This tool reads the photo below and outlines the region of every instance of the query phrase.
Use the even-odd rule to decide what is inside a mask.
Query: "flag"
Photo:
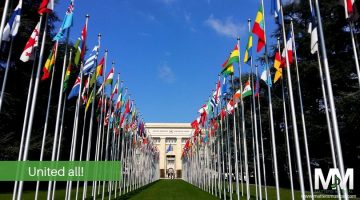
[[[345,9],[345,18],[348,19],[352,20],[353,21],[357,21],[359,17],[359,12],[358,14],[357,8],[355,4],[355,0],[343,0],[339,0],[340,5],[343,5]],[[344,3],[347,5],[345,7],[344,4]],[[343,2],[345,1],[347,2]]]
[[[98,64],[98,66],[96,68],[96,76],[102,76],[103,74],[103,69],[104,61],[104,57],[102,57],[102,58]]]
[[[256,36],[257,34],[258,39],[257,52],[260,52],[263,47],[265,46],[265,40],[264,23],[263,8],[261,4],[260,3],[259,9],[257,13],[254,25],[252,31]]]
[[[260,92],[260,85],[259,78],[257,75],[256,77],[255,90],[254,95],[255,97],[259,96]]]
[[[72,89],[69,94],[67,99],[69,100],[70,99],[73,97],[77,96],[79,92],[81,79],[80,76],[78,76],[75,82],[73,87],[72,88]]]
[[[217,83],[215,94],[215,97],[214,97],[217,105],[218,103],[219,105],[221,93],[221,84],[219,80]]]
[[[242,93],[242,97],[244,98],[251,95],[252,94],[252,90],[250,84],[250,80],[248,80],[245,84],[245,86]]]
[[[116,82],[110,97],[111,101],[113,99],[114,95],[118,93],[118,81]]]
[[[11,36],[12,37],[15,37],[18,31],[18,29],[20,25],[21,14],[22,4],[22,0],[19,0],[18,4],[11,15],[8,22],[4,28],[3,33],[2,40],[5,41],[10,41]]]
[[[97,56],[95,55],[91,55],[85,62],[83,69],[83,73],[86,74],[88,73],[94,68],[95,62],[97,58]]]
[[[275,56],[274,67],[276,70],[274,78],[274,83],[276,83],[278,79],[282,76],[282,67],[281,69],[282,62],[279,52],[276,52]]]
[[[252,33],[249,33],[248,41],[245,52],[244,59],[244,63],[247,63],[247,65],[250,60],[251,60],[252,56],[252,42],[253,44],[252,37]]]
[[[83,90],[81,95],[82,101],[83,99],[83,104],[86,104],[87,100],[87,92],[90,86],[89,83],[90,85],[90,76],[88,76],[88,77],[85,81]]]
[[[42,1],[38,9],[38,12],[41,16],[44,13],[49,13],[53,11],[54,9],[54,0],[42,0]]]
[[[89,96],[88,100],[85,107],[85,112],[88,110],[89,106],[92,102],[94,98],[94,93],[93,95],[94,91],[93,89]]]
[[[56,53],[57,43],[55,43],[47,59],[43,68],[43,77],[42,75],[41,80],[45,80],[49,78],[50,77],[50,73],[52,69],[55,64],[56,57]]]
[[[286,48],[283,49],[282,56],[283,60],[286,61],[286,56],[285,52],[287,49],[287,52],[289,64],[292,64],[293,62],[293,45],[292,32],[290,31],[287,36]]]
[[[222,75],[227,76],[234,74],[234,69],[233,65],[230,65],[224,68],[223,69],[221,72]]]
[[[117,99],[115,107],[115,110],[119,110],[121,107],[122,103],[121,99],[122,101],[122,91],[120,91],[118,96]]]
[[[223,81],[221,91],[222,94],[225,95],[227,94],[227,81],[225,76],[223,79]]]
[[[110,84],[111,85],[113,80],[114,72],[114,68],[112,68],[106,78],[104,83],[101,85],[96,94],[99,94],[102,90],[104,86],[105,88],[105,86]],[[91,85],[93,84],[91,80],[90,85]]]
[[[281,0],[271,0],[271,13],[274,14],[274,18],[275,16],[276,23],[281,24],[282,24],[281,12],[280,8],[281,4]]]
[[[238,64],[239,62],[239,52],[238,45],[236,44],[233,51],[231,52],[230,56],[222,66],[223,68],[224,69],[232,65],[237,62]]]
[[[229,114],[233,113],[234,107],[234,103],[233,99],[229,99],[231,100],[227,103],[226,110]]]
[[[73,24],[73,12],[74,8],[73,4],[73,0],[71,0],[66,12],[64,19],[59,31],[53,39],[53,41],[57,40],[58,41],[64,37],[66,30],[72,26]]]
[[[272,86],[272,82],[269,69],[267,66],[265,66],[263,71],[261,75],[261,80],[263,80],[267,85],[271,87]]]
[[[234,102],[236,103],[240,102],[241,95],[241,91],[239,90],[237,90],[233,96]]]
[[[68,82],[71,74],[72,68],[72,63],[69,63],[68,67],[67,68],[65,73],[64,82],[63,91],[65,92],[67,90],[68,86]]]
[[[310,45],[311,53],[313,54],[317,52],[318,50],[318,39],[317,24],[317,20],[316,18],[314,8],[313,10],[312,5],[310,5],[311,7],[311,15],[312,19],[309,25],[308,33],[311,34],[311,41]]]
[[[78,39],[74,46],[75,50],[76,50],[74,59],[74,63],[76,66],[80,63],[78,62],[83,59],[86,48],[85,42],[86,42],[87,29],[87,25],[85,24],[83,28],[81,33],[81,37],[79,38]],[[82,43],[81,47],[80,48],[80,43]]]
[[[40,22],[38,22],[29,39],[27,42],[23,51],[20,58],[21,61],[26,62],[32,59],[33,48],[38,46],[38,40],[40,28]]]
[[[167,149],[166,152],[167,153],[173,151],[173,148],[171,144],[170,144]]]

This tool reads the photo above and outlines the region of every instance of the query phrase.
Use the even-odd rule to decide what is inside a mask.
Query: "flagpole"
[[[254,119],[253,123],[254,123],[255,144],[256,156],[257,169],[258,173],[257,174],[259,193],[259,198],[262,199],[262,189],[260,169],[259,147],[258,136],[258,128],[257,121],[256,106],[255,95],[253,91],[252,93],[252,103]],[[251,67],[251,84],[254,91],[255,88],[254,82],[253,65],[253,60],[252,57],[250,61]],[[251,20],[251,19],[248,19],[248,24],[249,34],[251,30],[250,28]],[[256,65],[255,68],[257,68]]]
[[[320,10],[318,0],[315,0],[316,13],[317,15],[319,28],[320,40],[322,55],[324,67],[325,77],[328,94],[329,100],[331,117],[332,121],[334,138],[336,147],[337,159],[340,171],[341,176],[344,177],[345,173],[343,158],[341,144],[339,132],[335,106],[333,90],[332,89],[331,77],[330,75],[328,62],[326,50],[324,37],[322,24]],[[346,186],[343,190],[343,192],[345,200],[349,199],[348,198],[348,194]]]
[[[9,4],[9,0],[5,0],[5,4],[4,6],[3,13],[1,21],[0,30],[0,48],[1,48],[3,33],[3,32],[5,25],[6,18],[8,10]]]
[[[54,74],[56,63],[56,59],[58,47],[58,41],[56,41],[55,46],[54,59],[55,57],[54,64],[52,71],[51,79],[49,89],[48,100],[46,113],[44,127],[42,141],[39,161],[42,161],[45,147],[46,138],[48,123],[49,113],[51,104],[52,88],[53,84]],[[38,194],[40,181],[37,181],[36,183],[35,198],[34,196],[35,200],[39,199],[38,198]],[[51,52],[52,54],[52,49]],[[51,60],[50,62],[52,62]],[[51,66],[51,63],[50,64]]]
[[[293,21],[292,18],[290,23],[291,27],[292,39],[292,44],[294,48],[295,65],[298,90],[299,99],[300,105],[301,116],[303,133],[305,150],[307,166],[309,182],[311,198],[314,199],[313,184],[312,173],[310,163],[310,159],[308,146],[307,133],[306,127],[304,110],[303,105],[303,101],[300,82],[298,66],[297,53],[295,37],[294,30]]]
[[[350,30],[351,36],[351,38],[353,49],[354,58],[356,66],[356,69],[358,77],[359,87],[360,85],[360,73],[359,62],[357,50],[357,47],[354,35],[354,25],[352,21],[349,21]],[[346,7],[346,3],[344,6]]]
[[[25,143],[24,152],[23,156],[22,161],[26,161],[28,157],[28,153],[31,135],[34,115],[37,97],[39,83],[41,67],[42,66],[43,56],[45,46],[46,34],[47,32],[48,14],[47,14],[45,19],[43,35],[41,45],[38,63],[36,75],[34,88],[30,112],[26,138]],[[17,199],[20,200],[22,199],[23,185],[23,181],[19,181],[19,188],[17,196]],[[39,33],[41,29],[42,18],[43,20],[43,16],[42,13],[40,17],[39,28]]]
[[[250,110],[251,116],[250,114],[251,124],[252,142],[252,149],[253,155],[252,153],[253,161],[254,177],[255,185],[255,189],[256,199],[259,199],[259,194],[257,174],[257,166],[256,155],[254,135],[254,121],[253,112],[252,101],[250,101]],[[250,76],[249,74],[249,78],[250,80]]]
[[[265,195],[265,199],[268,200],[267,186],[266,179],[266,173],[265,160],[264,149],[263,140],[262,123],[261,113],[260,98],[260,93],[257,97],[258,105],[259,121],[260,135],[261,147],[262,161],[263,169],[264,185]],[[256,68],[256,76],[258,76],[258,68]]]
[[[10,63],[12,51],[13,43],[13,37],[11,37],[10,47],[9,50],[6,66],[5,73],[4,75],[2,87],[0,97],[0,113],[1,111],[2,105],[4,97],[4,93],[7,79],[8,73],[10,67]],[[1,41],[1,36],[0,39]],[[1,49],[1,45],[0,47]]]
[[[292,200],[294,200],[295,199],[294,192],[293,176],[292,169],[291,155],[289,139],[288,123],[287,118],[286,102],[284,86],[284,75],[281,80],[282,95],[283,109],[284,118],[285,128],[286,145],[287,151],[288,163],[290,179],[291,192]],[[279,37],[278,40],[278,44],[280,47],[279,41]],[[280,52],[280,49],[279,50]]]
[[[244,104],[243,97],[241,94],[240,96],[241,112],[242,126],[242,130],[243,134],[242,134],[244,153],[245,170],[246,188],[246,195],[247,195],[246,199],[249,200],[250,198],[250,191],[249,174],[248,163],[247,144],[247,140],[245,123]],[[241,93],[243,90],[242,80],[241,74],[242,76],[242,70],[240,54],[239,55],[239,66],[238,64],[239,71],[240,89]],[[240,38],[238,38],[238,43],[240,49]],[[242,178],[243,180],[243,175]]]
[[[29,82],[29,85],[27,99],[25,111],[25,116],[24,116],[22,132],[21,138],[20,147],[18,155],[18,161],[21,161],[22,159],[24,145],[24,141],[26,132],[27,123],[28,119],[29,109],[31,98],[32,91],[33,87],[34,72],[35,66],[35,62],[33,62],[32,69]],[[12,200],[15,200],[17,195],[18,185],[18,181],[15,181],[14,185],[13,194]],[[35,56],[34,56],[36,59],[36,52],[35,50]]]
[[[287,42],[285,30],[284,19],[283,7],[284,6],[280,5],[280,11],[282,23],[282,33],[285,49],[284,47],[285,51],[286,68],[288,84],[288,88],[290,103],[291,117],[292,121],[293,131],[295,143],[295,148],[297,164],[299,177],[300,187],[302,197],[300,198],[305,199],[305,190],[303,176],[302,163],[301,158],[301,154],[299,140],[297,124],[297,120],[295,112],[296,112],[295,108],[293,91],[291,75],[290,69],[290,65],[288,55],[288,51],[286,43]]]

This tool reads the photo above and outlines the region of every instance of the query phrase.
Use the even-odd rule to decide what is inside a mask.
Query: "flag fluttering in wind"
[[[33,49],[38,46],[38,41],[40,25],[40,22],[38,22],[29,39],[27,42],[23,51],[20,58],[21,61],[26,62],[32,59]]]
[[[263,80],[267,85],[271,87],[272,86],[272,82],[270,72],[268,66],[267,68],[267,64],[264,68],[264,69],[261,75],[261,80]]]
[[[114,96],[114,95],[118,93],[118,81],[116,81],[115,85],[112,92],[111,93],[110,99],[112,100]]]
[[[252,90],[250,84],[250,80],[249,80],[245,83],[245,87],[243,88],[242,97],[244,98],[248,96],[252,95]]]
[[[74,47],[76,51],[74,59],[74,63],[77,67],[79,63],[83,58],[85,53],[86,44],[87,28],[86,23],[83,28],[81,33],[81,37],[79,38],[78,39],[74,46]],[[81,42],[81,46],[80,48],[80,44]]]
[[[235,63],[239,63],[239,49],[237,44],[236,44],[233,51],[231,53],[229,58],[223,63],[222,68],[221,74],[223,74],[225,76],[232,75],[234,73],[234,69],[233,64]]]
[[[252,31],[258,37],[257,52],[260,52],[261,50],[265,45],[265,38],[264,25],[264,21],[263,8],[261,4],[260,3],[259,9],[257,13],[254,25]]]
[[[91,55],[85,62],[83,69],[83,73],[86,74],[88,73],[94,68],[95,62],[97,58],[97,56],[95,55]]]
[[[57,41],[63,38],[67,29],[71,27],[73,24],[73,11],[74,9],[73,0],[71,0],[66,12],[64,19],[59,31],[53,39],[53,41],[57,40]]]
[[[277,51],[275,55],[274,66],[274,67],[276,70],[274,78],[274,82],[275,84],[282,75],[282,70],[281,66],[283,62],[282,62],[279,52]]]
[[[310,46],[312,55],[318,51],[318,40],[317,23],[317,17],[316,19],[314,8],[313,10],[312,5],[310,5],[311,7],[311,19],[312,17],[310,24],[309,22],[309,26],[308,33],[311,34],[311,41]]]
[[[357,21],[359,18],[359,14],[356,6],[355,3],[356,0],[343,0],[339,0],[339,4],[343,5],[345,10],[345,18],[347,19],[351,19],[353,21]],[[345,2],[343,1],[347,1]],[[343,4],[345,3],[345,5]]]
[[[69,64],[66,70],[64,79],[64,83],[63,90],[64,92],[68,89],[69,81],[71,75],[72,69],[72,63],[69,63]]]
[[[276,23],[281,24],[282,24],[281,14],[280,11],[281,13],[280,9],[281,5],[281,0],[271,0],[271,13],[274,14],[274,18],[275,16]]]
[[[173,148],[171,144],[170,144],[167,149],[166,152],[167,153],[173,151]]]
[[[88,77],[85,81],[83,90],[81,95],[82,101],[83,99],[83,104],[86,104],[87,100],[87,91],[89,90],[90,84],[90,76],[88,76]]]
[[[249,34],[248,41],[245,52],[244,59],[244,63],[247,63],[248,64],[252,58],[252,46],[253,42],[252,33],[250,32]]]
[[[289,64],[292,64],[293,62],[293,45],[292,32],[290,31],[287,36],[286,47],[286,49],[284,48],[282,54],[282,58],[285,62],[286,57],[285,50],[286,50],[287,50],[288,60],[289,60]],[[285,66],[284,64],[283,66]]]
[[[54,9],[54,0],[43,0],[40,5],[38,9],[38,12],[40,15],[45,13],[49,13],[53,11]]]
[[[41,78],[41,80],[45,80],[49,78],[50,76],[51,71],[53,67],[55,64],[56,56],[56,52],[57,44],[54,44],[54,45],[47,59],[43,68],[43,74]]]
[[[18,29],[20,25],[21,14],[22,4],[22,0],[19,0],[19,2],[18,4],[11,15],[8,22],[4,28],[3,33],[2,40],[5,41],[10,41],[11,36],[12,37],[15,37],[18,31]]]
[[[107,85],[111,85],[113,81],[114,73],[114,67],[113,67],[108,74],[103,84],[101,85],[96,94],[98,94],[102,91],[103,87],[105,87]]]
[[[96,68],[96,76],[102,76],[103,74],[104,59],[104,57],[102,57],[102,58],[98,64],[98,66]]]
[[[67,99],[70,99],[78,95],[80,88],[81,79],[80,76],[78,76],[75,82],[73,87],[72,88],[72,89],[69,94]]]

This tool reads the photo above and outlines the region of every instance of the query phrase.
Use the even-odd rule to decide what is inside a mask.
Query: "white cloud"
[[[174,72],[173,72],[171,67],[166,63],[168,62],[164,62],[159,68],[158,66],[158,78],[162,80],[167,83],[174,83],[176,79],[175,76]]]
[[[205,22],[205,24],[209,26],[219,34],[228,37],[235,38],[239,36],[243,33],[246,32],[247,29],[245,24],[239,23],[234,22],[232,17],[229,17],[224,20],[221,20],[216,18],[212,15],[210,15],[208,19]]]

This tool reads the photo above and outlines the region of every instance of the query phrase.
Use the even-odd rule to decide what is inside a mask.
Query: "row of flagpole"
[[[251,51],[252,43],[252,32],[259,37],[257,53],[261,51],[262,47],[265,47],[264,55],[265,65],[261,78],[266,83],[268,90],[268,106],[271,140],[272,157],[276,194],[277,199],[281,199],[277,159],[276,142],[271,92],[272,82],[269,68],[268,51],[266,36],[264,8],[262,0],[251,34],[249,19],[249,39],[243,61],[251,66],[249,79],[244,89],[242,83],[242,70],[239,38],[237,45],[223,65],[222,73],[225,77],[231,74],[230,82],[233,90],[230,99],[223,89],[221,93],[218,86],[207,104],[201,107],[199,111],[200,116],[191,124],[194,130],[193,136],[187,141],[183,150],[184,172],[183,179],[205,190],[210,185],[206,185],[205,179],[207,171],[213,171],[218,176],[211,176],[211,181],[216,182],[219,187],[215,187],[215,195],[223,199],[233,198],[233,192],[239,200],[241,187],[241,196],[245,196],[243,191],[244,177],[246,185],[246,199],[250,199],[249,178],[249,161],[248,154],[253,153],[253,172],[255,176],[255,194],[257,199],[268,198],[265,167],[265,160],[260,107],[260,93],[254,92],[251,88],[257,89],[259,83],[254,84],[255,75],[258,79],[257,67],[253,68]],[[282,2],[278,0],[274,0],[272,10],[280,27],[283,44],[283,53],[280,52],[280,38],[278,38],[278,51],[275,56],[274,67],[276,71],[274,83],[282,77],[281,84],[285,142],[292,199],[300,198],[295,195],[292,161],[293,157],[291,151],[289,134],[292,133],[295,152],[297,175],[302,199],[306,198],[304,173],[303,168],[303,160],[305,156],[308,178],[308,188],[312,199],[314,199],[313,177],[311,168],[303,101],[302,97],[293,21],[290,21],[290,34],[286,37],[285,17]],[[342,154],[341,145],[333,95],[321,18],[318,0],[309,0],[312,21],[309,32],[311,36],[311,54],[317,53],[321,86],[324,100],[325,112],[327,121],[332,159],[334,168],[339,167],[341,176],[344,177],[345,169]],[[248,152],[247,141],[248,137],[245,125],[247,120],[244,114],[245,106],[243,99],[249,86],[253,96],[250,100],[251,109],[252,151]],[[291,68],[294,63],[299,103],[305,155],[301,155],[300,139],[295,98]],[[346,17],[349,23],[356,69],[359,75],[356,39],[353,32],[353,23],[348,14],[348,3],[344,0]],[[203,151],[209,148],[214,148],[214,159],[217,163],[214,169],[206,167],[206,156]],[[238,64],[240,88],[236,93],[234,86],[233,74],[234,74],[233,64]],[[338,199],[342,194],[343,198],[348,199],[347,190],[337,187]],[[232,128],[229,123],[229,117],[233,120]],[[199,175],[199,168],[204,180]],[[240,141],[241,135],[243,140],[242,145]],[[242,180],[239,186],[239,176]],[[289,118],[291,122],[291,127],[288,122]],[[286,69],[286,74],[281,73]],[[243,156],[245,162],[241,162]],[[245,167],[245,175],[242,171]],[[263,168],[263,175],[260,174]],[[225,101],[225,105],[220,102]],[[295,62],[293,63],[293,54]],[[232,147],[230,141],[233,141]],[[218,134],[210,134],[214,132]]]
[[[34,59],[29,85],[18,160],[23,161],[28,160],[29,150],[39,87],[40,81],[51,77],[49,88],[48,99],[40,152],[40,161],[44,160],[44,153],[49,123],[55,123],[55,128],[52,145],[51,161],[58,161],[66,155],[60,156],[63,137],[65,133],[64,120],[66,114],[66,100],[77,96],[74,117],[73,130],[71,136],[70,154],[68,158],[69,161],[81,160],[90,161],[119,161],[122,165],[123,177],[117,181],[93,181],[91,195],[94,199],[100,194],[103,200],[106,195],[115,198],[154,181],[159,178],[158,159],[158,151],[147,134],[145,124],[138,110],[136,110],[134,102],[127,93],[127,89],[123,92],[123,82],[121,82],[121,89],[118,93],[119,74],[114,88],[109,99],[105,89],[107,85],[113,86],[114,62],[107,77],[102,75],[106,68],[108,50],[106,50],[103,58],[98,64],[97,60],[99,52],[101,35],[98,36],[98,44],[94,49],[95,56],[90,55],[88,60],[84,60],[86,36],[89,16],[86,16],[86,22],[80,38],[74,50],[68,48],[69,34],[73,18],[74,1],[70,1],[63,23],[58,33],[54,38],[55,43],[45,64],[42,69],[47,30],[48,16],[54,9],[54,2],[45,0],[40,5],[39,9],[40,19],[24,49],[20,59],[24,62]],[[49,118],[55,72],[57,54],[59,46],[59,42],[65,35],[65,51],[63,61],[56,116],[55,122],[50,122]],[[6,71],[7,73],[12,52],[12,41],[18,31],[12,28],[15,23],[17,28],[20,24],[20,16],[16,22],[11,22],[9,30],[5,33],[11,38],[9,54]],[[14,186],[13,199],[22,199],[24,181],[16,181]],[[66,92],[70,82],[69,78],[75,67],[78,67],[79,75],[68,97]],[[47,199],[55,199],[56,181],[48,181]],[[79,196],[79,181],[77,181],[75,198],[85,199],[88,194],[87,190],[88,182],[84,181],[82,191],[82,196]],[[93,131],[95,107],[95,101],[100,105],[97,131]],[[71,199],[73,195],[71,191],[73,190],[72,181],[67,181],[66,188],[66,199]],[[1,28],[1,38],[3,38],[3,28],[9,1],[6,1]],[[96,93],[98,76],[103,76],[100,92]],[[39,198],[40,181],[36,181],[35,199]],[[1,95],[1,102],[3,102],[6,77],[4,77]],[[40,35],[42,36],[40,52],[37,54],[39,44],[38,39]],[[88,108],[91,103],[91,117],[87,117]],[[90,83],[83,86],[86,74]],[[95,140],[95,151],[91,150],[92,145]],[[113,101],[113,97],[117,94],[116,105]],[[17,9],[21,8],[22,0],[20,0]],[[85,129],[89,129],[89,135],[85,135]],[[82,132],[81,141],[77,140],[80,133]],[[79,115],[82,109],[84,114],[83,118]],[[83,125],[82,130],[79,126],[81,119]],[[15,14],[21,16],[21,11]],[[41,78],[41,68],[44,73]],[[81,143],[80,149],[76,144]],[[88,100],[86,98],[92,90]],[[105,192],[105,185],[109,186]],[[95,152],[94,158],[90,155]],[[82,41],[82,45],[80,49],[80,41]],[[96,137],[92,138],[92,132]],[[42,35],[40,33],[43,26]],[[87,142],[83,141],[87,138]]]

